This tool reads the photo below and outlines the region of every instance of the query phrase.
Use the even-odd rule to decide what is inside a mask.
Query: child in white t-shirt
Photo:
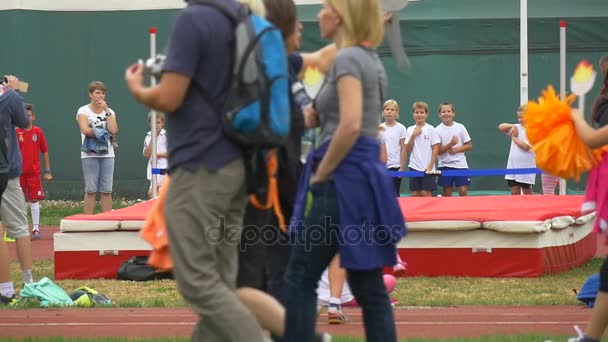
[[[168,165],[168,145],[166,133],[164,129],[164,113],[157,113],[156,118],[156,125],[157,141],[156,139],[157,163],[156,168],[161,169],[166,169]],[[151,142],[152,134],[149,130],[144,140],[143,155],[149,160],[147,166],[147,178],[150,182],[147,196],[152,197],[152,175],[151,168],[152,170],[151,161],[152,149]],[[157,186],[157,195],[165,176],[165,174],[156,174]],[[151,127],[151,113],[149,113],[148,118],[149,123]]]
[[[413,171],[430,172],[434,172],[437,158],[441,141],[434,127],[426,122],[428,115],[428,104],[424,102],[415,102],[413,105],[413,117],[416,124],[407,128],[406,146],[407,150],[410,154],[409,169]],[[410,177],[410,182],[409,186],[413,197],[430,197],[437,186],[435,176],[428,174],[422,177]]]
[[[442,123],[435,128],[441,140],[438,155],[438,166],[439,170],[464,170],[468,169],[468,165],[465,152],[472,149],[471,138],[465,126],[459,123],[454,121],[455,114],[455,108],[453,104],[449,103],[442,103],[439,107],[439,113]],[[438,185],[442,187],[442,195],[447,197],[452,196],[453,186],[458,187],[459,196],[466,196],[468,192],[468,187],[471,183],[470,177],[466,176],[443,176],[439,176]]]
[[[385,102],[383,106],[383,117],[385,122],[381,124],[382,136],[386,147],[387,157],[386,166],[389,171],[404,171],[406,165],[407,155],[404,143],[407,135],[407,131],[404,125],[403,125],[396,120],[399,118],[399,108],[398,104],[395,100],[391,99]],[[399,197],[400,193],[401,178],[397,177],[393,178],[395,184],[396,196]]]
[[[502,132],[508,135],[511,139],[510,150],[507,165],[507,169],[520,168],[536,168],[534,153],[531,152],[531,146],[526,135],[525,126],[523,115],[526,109],[526,105],[523,105],[518,108],[517,115],[519,124],[502,123],[497,127]],[[535,182],[536,174],[520,174],[516,175],[506,175],[505,178],[511,190],[512,195],[528,194],[532,194],[532,188]]]

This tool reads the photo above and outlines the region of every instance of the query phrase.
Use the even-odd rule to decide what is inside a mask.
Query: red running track
[[[425,308],[417,307],[395,309],[396,324],[400,338],[417,337],[437,338],[456,337],[474,337],[484,335],[507,335],[533,333],[538,334],[570,336],[574,334],[573,325],[585,326],[591,315],[591,310],[581,306],[464,306],[460,307]],[[93,338],[104,337],[132,337],[136,338],[173,337],[189,337],[197,317],[187,308],[152,308],[146,309],[132,308],[97,309],[52,309],[4,310],[0,311],[0,337],[56,336]],[[364,336],[360,310],[348,308],[347,313],[352,322],[344,325],[328,325],[324,323],[324,316],[320,317],[319,329],[337,335]],[[42,239],[32,241],[32,259],[53,259],[53,233],[58,231],[58,227],[41,227]],[[607,249],[605,245],[598,243],[598,255],[606,255]],[[9,250],[15,258],[15,243],[9,243]]]
[[[53,336],[91,338],[114,337],[137,338],[164,338],[189,337],[196,321],[196,316],[187,308],[154,308],[148,309],[130,308],[99,308],[95,309],[48,309],[2,310],[0,314],[0,337],[49,337]],[[396,324],[399,338],[421,337],[426,338],[475,337],[485,335],[507,335],[522,334],[561,335],[566,336],[574,334],[573,325],[584,326],[590,317],[592,311],[581,306],[475,306],[471,307],[454,307],[426,308],[418,307],[395,309]],[[346,311],[352,322],[341,325],[328,325],[323,322],[324,316],[320,317],[319,329],[340,336],[363,336],[363,328],[360,310],[350,308]]]

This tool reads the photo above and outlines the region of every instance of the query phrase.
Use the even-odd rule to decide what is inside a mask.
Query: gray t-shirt
[[[362,136],[377,137],[383,100],[382,95],[386,93],[386,74],[383,66],[375,50],[359,46],[353,46],[339,50],[334,63],[327,76],[326,82],[317,96],[315,105],[319,115],[321,131],[318,143],[323,144],[331,139],[338,125],[340,117],[339,104],[337,89],[337,84],[340,77],[349,75],[360,80],[362,84],[363,94]]]

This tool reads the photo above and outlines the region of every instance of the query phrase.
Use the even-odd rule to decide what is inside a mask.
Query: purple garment
[[[407,234],[404,217],[394,193],[393,182],[383,163],[379,159],[380,144],[376,138],[360,136],[352,149],[332,174],[338,199],[340,233],[340,255],[342,267],[354,270],[367,270],[396,265],[396,244]],[[303,227],[302,223],[306,210],[308,189],[311,176],[326,152],[330,142],[327,142],[309,155],[300,181],[290,228],[290,233],[298,233]]]

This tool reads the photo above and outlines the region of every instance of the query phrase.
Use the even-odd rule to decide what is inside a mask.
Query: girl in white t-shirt
[[[157,113],[156,120],[156,134],[157,132],[156,149],[157,163],[156,168],[161,169],[166,169],[168,166],[168,143],[166,133],[164,129],[164,113]],[[143,154],[148,160],[147,169],[147,178],[150,182],[147,196],[152,197],[152,173],[151,171],[152,167],[151,162],[152,148],[151,143],[152,133],[150,130],[146,136],[144,141]],[[156,174],[157,186],[157,195],[161,185],[165,177],[165,174]],[[152,124],[151,119],[151,113],[148,114],[148,121],[151,127]]]
[[[520,168],[536,168],[534,153],[531,152],[531,146],[526,135],[525,126],[523,115],[527,105],[521,105],[518,110],[517,115],[519,123],[517,124],[501,123],[497,128],[502,132],[510,136],[511,140],[510,150],[507,165],[507,169]],[[536,174],[520,174],[516,175],[506,175],[505,178],[511,190],[512,195],[528,194],[532,194],[532,188],[535,182]]]
[[[382,137],[386,146],[387,158],[386,165],[388,170],[393,171],[405,171],[406,159],[407,155],[404,144],[407,136],[407,131],[404,125],[403,125],[396,120],[399,118],[399,105],[395,100],[391,99],[385,102],[383,106],[383,112],[382,114],[385,121],[381,126]],[[401,178],[398,177],[394,177],[396,196],[399,197],[400,193]]]

